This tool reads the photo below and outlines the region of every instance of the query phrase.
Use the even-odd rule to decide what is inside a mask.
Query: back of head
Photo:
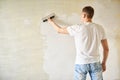
[[[87,15],[87,18],[92,18],[94,14],[94,9],[90,6],[85,6],[82,10],[83,13],[84,11]]]

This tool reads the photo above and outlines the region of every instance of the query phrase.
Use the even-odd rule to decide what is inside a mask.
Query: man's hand
[[[54,21],[53,20],[49,18],[48,21],[50,24]]]
[[[103,72],[106,71],[106,64],[104,63],[102,63],[102,68]]]

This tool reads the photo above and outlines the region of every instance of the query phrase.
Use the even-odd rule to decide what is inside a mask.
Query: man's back
[[[74,25],[67,28],[69,29],[67,29],[70,34],[70,35],[74,36],[75,40],[75,44],[77,52],[76,59],[76,64],[86,64],[90,63],[99,62],[99,47],[101,40],[105,38],[105,34],[103,29],[102,26],[99,25],[91,22],[92,23],[87,23],[79,25]]]

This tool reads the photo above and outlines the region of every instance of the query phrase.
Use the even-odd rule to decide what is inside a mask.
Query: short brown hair
[[[83,12],[87,13],[87,17],[90,18],[92,18],[94,14],[94,10],[91,6],[87,6],[83,8],[82,11]]]

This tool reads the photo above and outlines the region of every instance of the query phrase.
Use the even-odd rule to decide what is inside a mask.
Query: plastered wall
[[[59,34],[47,23],[43,23],[40,19],[50,13],[55,13],[56,15],[55,21],[62,26],[67,26],[80,23],[80,14],[81,10],[84,6],[89,5],[93,6],[95,10],[95,15],[93,19],[93,22],[100,24],[105,28],[108,39],[110,50],[110,54],[108,60],[107,67],[107,71],[103,74],[104,76],[104,80],[120,80],[120,53],[119,55],[120,49],[120,33],[119,35],[120,29],[120,1],[118,0],[0,0],[0,80],[73,80],[74,61],[75,59],[75,49],[74,42],[73,38],[67,35],[63,35]],[[90,80],[88,76],[87,80]],[[102,53],[101,50],[100,53]]]

